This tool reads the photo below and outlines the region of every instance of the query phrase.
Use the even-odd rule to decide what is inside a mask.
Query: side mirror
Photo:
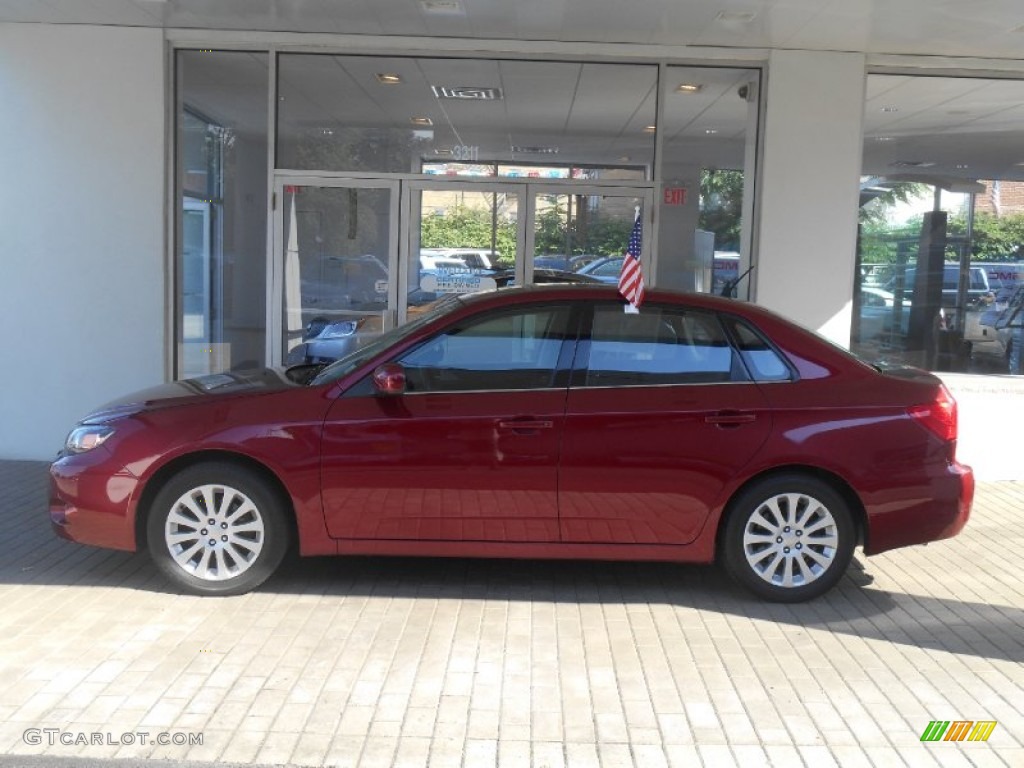
[[[406,390],[406,378],[403,367],[396,363],[386,363],[376,368],[373,374],[373,383],[379,394],[393,396],[404,394]]]

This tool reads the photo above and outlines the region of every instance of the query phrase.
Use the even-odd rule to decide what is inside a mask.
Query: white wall
[[[866,59],[860,54],[773,50],[769,57],[760,202],[761,210],[755,277],[757,302],[782,314],[848,347],[849,343],[862,151],[862,131]]]
[[[90,409],[126,392],[163,381],[165,364],[164,227],[164,53],[162,30],[0,23],[0,317],[0,359],[4,368],[0,396],[0,458],[50,458],[58,450],[69,427]]]

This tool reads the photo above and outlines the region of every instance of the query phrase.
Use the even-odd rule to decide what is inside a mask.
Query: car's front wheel
[[[793,473],[766,478],[745,489],[731,504],[722,542],[721,556],[726,570],[740,584],[765,599],[780,602],[799,602],[817,597],[828,591],[841,579],[851,560],[856,540],[856,530],[848,504],[830,485],[812,476]]]
[[[230,463],[217,462],[190,466],[171,478],[156,494],[147,521],[147,543],[154,563],[175,585],[187,592],[204,595],[237,595],[251,590],[266,580],[278,567],[288,547],[289,527],[280,499],[257,473]]]

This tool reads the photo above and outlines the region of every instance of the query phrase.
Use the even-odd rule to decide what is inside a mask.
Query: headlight
[[[347,337],[354,334],[359,324],[357,321],[340,321],[329,324],[319,333],[318,338],[323,339],[334,339]]]
[[[70,432],[65,443],[65,451],[77,454],[91,450],[101,445],[113,435],[115,430],[109,426],[100,424],[78,426]]]

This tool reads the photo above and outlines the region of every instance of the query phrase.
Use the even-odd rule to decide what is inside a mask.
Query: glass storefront
[[[297,170],[457,176],[499,175],[557,178],[566,165],[590,165],[598,177],[602,168],[623,164],[617,158],[626,157],[650,179],[654,161],[654,136],[643,129],[656,121],[658,67],[654,65],[411,57],[335,56],[316,54],[282,54],[278,60],[278,105],[277,167]]]
[[[176,297],[175,305],[176,375],[181,378],[265,364],[267,291],[266,272],[266,192],[268,55],[264,53],[191,51],[176,52],[178,251],[175,267]]]
[[[542,282],[616,282],[623,254],[638,220],[648,285],[737,294],[735,279],[749,263],[758,70],[589,62],[280,53],[275,59],[273,167],[267,168],[268,55],[231,52],[178,51],[181,216],[177,269],[179,376],[227,370],[249,364],[329,360],[370,335],[402,323],[443,295]],[[225,225],[236,229],[243,211],[249,224],[246,249],[231,248]],[[267,198],[271,200],[273,241],[265,243]],[[199,190],[191,179],[199,168],[209,185]]]
[[[1018,105],[1024,100],[1024,83],[1010,80],[886,75],[870,75],[868,81],[865,115],[864,162],[861,182],[857,280],[854,295],[851,348],[867,360],[907,363],[932,369],[986,373],[1019,373],[1020,306],[1024,300],[1024,164],[1019,149],[1022,136]]]
[[[662,86],[663,116],[658,130],[662,135],[661,165],[663,177],[659,210],[658,285],[677,289],[746,297],[751,283],[744,277],[751,264],[751,227],[760,79],[758,70],[744,69],[669,66]]]

